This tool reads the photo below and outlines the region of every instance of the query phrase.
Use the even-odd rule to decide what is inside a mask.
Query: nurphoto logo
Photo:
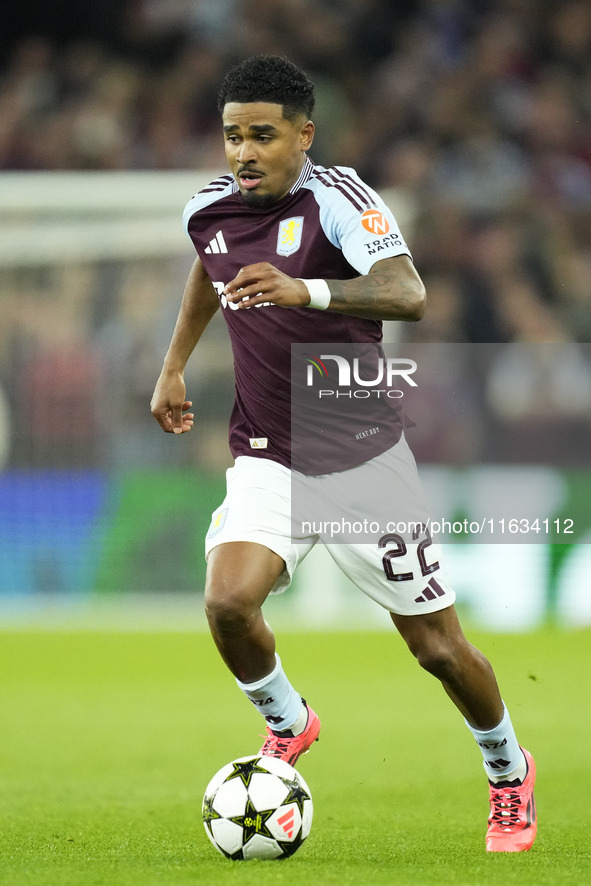
[[[359,357],[354,357],[352,361],[338,354],[322,354],[318,357],[313,354],[304,354],[307,365],[306,386],[313,387],[316,369],[322,378],[327,378],[329,373],[326,363],[327,360],[332,360],[336,363],[338,370],[338,386],[347,388],[351,387],[351,375],[356,384],[366,388],[371,388],[381,384],[385,381],[386,387],[391,388],[394,383],[394,377],[401,378],[413,388],[417,388],[417,382],[410,377],[417,369],[417,363],[404,357],[378,357],[374,365],[377,377],[368,379],[361,378],[359,366]]]

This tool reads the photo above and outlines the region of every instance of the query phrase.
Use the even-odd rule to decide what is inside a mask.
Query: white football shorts
[[[231,542],[254,542],[265,546],[283,558],[285,569],[270,593],[280,593],[288,588],[295,570],[318,541],[323,542],[332,558],[348,578],[367,595],[389,611],[402,615],[418,615],[438,611],[453,604],[456,596],[444,573],[441,544],[424,535],[414,543],[394,531],[385,532],[376,543],[333,543],[330,532],[308,531],[305,523],[299,533],[292,518],[292,471],[276,462],[262,458],[239,456],[227,473],[227,494],[220,507],[214,511],[205,542],[206,558],[215,546]],[[396,501],[404,498],[406,515],[410,503],[413,519],[428,525],[430,517],[414,458],[403,436],[395,446],[378,456],[348,471],[354,489],[376,489],[376,481],[383,492],[384,519],[393,517],[396,530]],[[298,474],[297,481],[313,489],[312,496],[327,498],[337,495],[343,519],[356,520],[364,509],[359,499],[348,502],[343,494],[343,477],[338,473],[309,477]],[[375,500],[370,506],[375,510]]]

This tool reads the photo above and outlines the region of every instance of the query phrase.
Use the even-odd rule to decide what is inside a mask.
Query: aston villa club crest
[[[284,256],[289,256],[297,252],[300,247],[301,243],[304,219],[303,217],[294,217],[280,221],[279,226],[277,245],[277,254]]]
[[[216,514],[214,513],[209,529],[207,533],[207,538],[211,538],[218,534],[224,527],[227,515],[228,508],[224,508]]]

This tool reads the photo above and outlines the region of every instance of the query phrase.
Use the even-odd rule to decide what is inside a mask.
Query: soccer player
[[[215,513],[206,539],[207,573],[205,604],[211,632],[220,653],[242,691],[267,720],[267,736],[260,753],[282,757],[293,765],[318,737],[321,725],[316,714],[292,686],[275,651],[275,638],[260,609],[268,594],[287,588],[296,567],[322,534],[293,541],[290,514],[290,401],[291,343],[380,343],[382,320],[419,321],[425,308],[425,290],[392,214],[379,197],[349,168],[316,166],[307,155],[313,140],[314,87],[305,74],[285,58],[256,56],[229,70],[218,93],[229,174],[219,177],[189,201],[183,218],[198,255],[189,275],[173,336],[152,400],[152,413],[165,433],[189,433],[194,423],[183,379],[185,365],[211,318],[220,306],[228,326],[234,357],[236,396],[230,423],[230,446],[236,465],[228,471],[227,496]],[[420,665],[439,680],[480,746],[489,783],[491,807],[486,844],[487,851],[518,852],[531,848],[535,837],[534,760],[520,747],[489,661],[464,637],[453,605],[455,596],[441,569],[441,548],[430,540],[391,551],[398,572],[394,574],[384,550],[373,544],[329,544],[330,555],[363,591],[383,605]],[[326,490],[345,468],[348,476],[367,469],[421,495],[414,462],[403,436],[401,423],[392,421],[382,433],[362,436],[336,454],[332,473],[318,470],[314,479]],[[430,564],[425,561],[425,546],[430,545]]]

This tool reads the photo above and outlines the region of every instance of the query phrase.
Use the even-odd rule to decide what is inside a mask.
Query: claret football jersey
[[[382,335],[382,322],[306,307],[285,308],[268,302],[241,311],[223,295],[223,288],[246,265],[267,261],[292,278],[348,279],[367,274],[377,260],[409,253],[393,215],[377,194],[360,180],[354,170],[344,167],[323,168],[307,158],[299,178],[288,194],[262,211],[245,206],[232,175],[224,175],[212,182],[188,202],[184,215],[185,226],[219,298],[231,339],[235,374],[235,401],[230,421],[230,448],[233,456],[246,455],[268,458],[291,468],[291,343],[380,343]],[[312,475],[344,470],[378,455],[399,440],[402,429],[400,413],[388,403],[378,407],[380,434],[368,434],[334,431],[335,436],[311,447],[306,463],[296,468]],[[359,428],[375,422],[374,417],[359,416]]]

